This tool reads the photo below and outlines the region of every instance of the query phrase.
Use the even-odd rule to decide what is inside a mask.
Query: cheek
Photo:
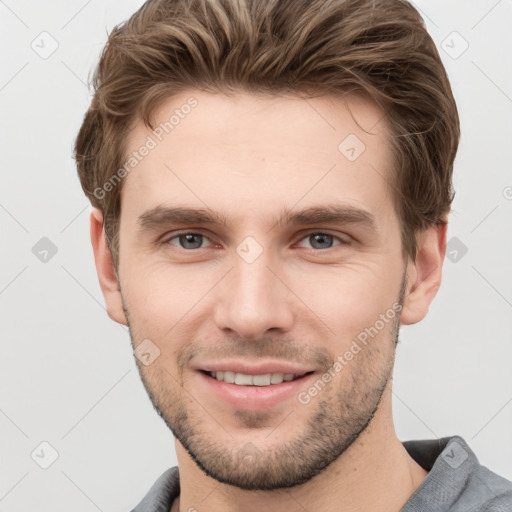
[[[307,262],[294,263],[278,262],[276,272],[291,289],[285,296],[297,319],[296,327],[308,329],[313,323],[332,338],[336,344],[348,342],[366,328],[374,324],[397,300],[400,269],[390,261],[389,253],[376,253],[354,256],[336,265]],[[231,265],[220,262],[176,265],[162,259],[150,262],[141,254],[124,261],[121,273],[123,296],[130,315],[130,323],[135,341],[146,338],[157,340],[161,346],[165,341],[165,352],[170,346],[179,345],[179,339],[188,339],[201,330],[209,331],[215,316],[215,309],[221,296],[230,296],[225,283],[219,283]],[[282,283],[276,281],[276,286],[282,287]]]
[[[391,308],[394,312],[393,304],[397,301],[400,278],[400,272],[391,267],[387,267],[381,262],[366,262],[364,263],[352,263],[335,267],[319,267],[308,272],[297,270],[295,275],[289,274],[290,283],[294,283],[293,290],[302,300],[335,334],[338,339],[357,334],[374,323]]]
[[[186,326],[191,330],[190,319],[199,313],[207,305],[209,292],[217,280],[216,272],[212,270],[200,272],[192,266],[170,266],[167,262],[153,264],[148,267],[147,262],[137,261],[125,261],[125,269],[130,271],[121,273],[121,283],[125,305],[129,313],[130,324],[134,338],[148,338],[162,341],[176,339]]]

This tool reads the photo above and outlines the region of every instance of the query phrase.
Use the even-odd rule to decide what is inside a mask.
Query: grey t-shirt
[[[512,482],[499,476],[480,464],[475,455],[463,439],[457,435],[434,440],[407,441],[402,444],[413,459],[429,473],[422,483],[400,512],[512,512]],[[180,492],[178,467],[173,467],[163,473],[132,512],[169,512],[173,502]]]

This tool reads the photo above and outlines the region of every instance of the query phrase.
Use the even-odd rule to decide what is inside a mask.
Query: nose
[[[272,262],[268,251],[264,251],[254,262],[250,263],[235,253],[233,260],[233,268],[218,285],[215,310],[215,322],[218,329],[233,331],[245,339],[259,339],[272,329],[286,332],[290,330],[294,321],[293,296],[285,277]]]

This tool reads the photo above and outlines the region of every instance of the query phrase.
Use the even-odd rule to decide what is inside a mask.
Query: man
[[[401,0],[150,0],[127,22],[112,31],[95,76],[95,95],[76,141],[76,157],[81,184],[92,203],[91,234],[99,279],[110,318],[129,327],[140,375],[154,407],[175,435],[178,466],[164,473],[134,511],[412,511],[512,511],[512,484],[480,465],[470,448],[461,437],[400,443],[394,431],[391,406],[392,373],[399,326],[417,323],[425,317],[441,282],[448,216],[453,196],[451,177],[459,139],[457,108],[440,57],[415,8]]]

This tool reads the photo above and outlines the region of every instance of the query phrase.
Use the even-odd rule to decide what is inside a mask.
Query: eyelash
[[[338,236],[328,232],[320,231],[311,231],[306,233],[298,240],[299,242],[312,236],[313,235],[327,235],[332,237],[339,242],[339,244],[327,249],[314,249],[316,248],[306,249],[311,252],[318,253],[326,252],[330,249],[337,247],[349,245],[349,242],[343,239]],[[169,244],[172,240],[177,239],[181,236],[189,234],[201,236],[205,239],[209,240],[209,238],[204,234],[200,232],[190,231],[183,231],[174,234],[170,237],[166,237],[162,242],[164,245]],[[176,247],[179,249],[186,252],[195,252],[199,250],[205,248],[189,249],[185,249],[181,247]]]

